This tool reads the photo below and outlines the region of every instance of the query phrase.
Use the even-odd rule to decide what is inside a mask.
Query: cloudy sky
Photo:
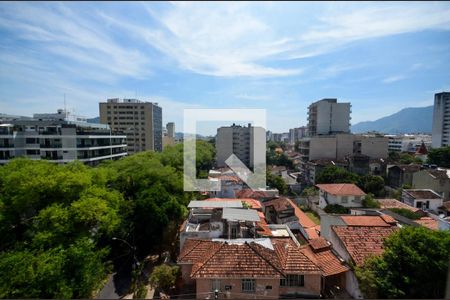
[[[163,108],[163,122],[175,121],[178,131],[182,125],[183,108],[267,108],[268,129],[278,132],[306,124],[306,109],[311,102],[328,97],[352,102],[352,123],[379,118],[404,108],[432,105],[434,92],[450,89],[450,3],[393,2],[337,3],[280,2],[246,3],[189,3],[185,2],[127,3],[114,2],[106,3],[37,3],[1,2],[0,7],[0,113],[30,115],[35,112],[50,112],[64,106],[64,94],[69,108],[77,114],[92,117],[98,116],[98,102],[113,97],[126,97],[158,102]]]

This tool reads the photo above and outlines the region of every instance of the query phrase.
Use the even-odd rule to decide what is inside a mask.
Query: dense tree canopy
[[[316,183],[318,184],[335,183],[351,183],[356,184],[358,183],[360,179],[358,175],[354,173],[348,171],[343,168],[335,166],[326,166],[319,174],[316,178]]]
[[[282,177],[274,175],[269,171],[267,171],[266,174],[266,178],[267,184],[269,187],[278,189],[279,193],[281,194],[285,194],[288,192],[288,188],[286,183],[283,179]]]
[[[428,156],[427,163],[431,164],[435,164],[441,167],[444,167],[449,168],[450,166],[450,146],[446,146],[448,147],[444,147],[432,149],[428,152]]]
[[[116,257],[130,257],[132,249],[112,237],[125,240],[137,248],[137,254],[142,257],[151,253],[159,254],[171,247],[178,227],[187,211],[186,204],[196,195],[183,191],[183,145],[166,148],[163,153],[143,152],[115,161],[108,161],[95,168],[88,167],[79,162],[60,165],[45,161],[35,161],[20,158],[0,167],[0,298],[88,298],[99,285],[116,261]],[[210,143],[199,141],[197,145],[197,171],[204,171],[210,168],[214,161],[214,149]]]
[[[444,298],[446,284],[449,280],[447,272],[450,260],[450,231],[432,231],[423,227],[405,227],[390,236],[384,243],[384,251],[382,255],[369,259],[364,266],[356,269],[356,274],[360,283],[360,287],[367,298]]]

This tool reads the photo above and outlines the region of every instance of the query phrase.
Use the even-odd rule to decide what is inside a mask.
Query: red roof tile
[[[286,243],[286,244],[275,244],[275,250],[280,260],[283,271],[288,274],[296,274],[300,273],[303,274],[312,273],[316,273],[320,272],[320,268],[309,258],[303,253],[300,247]]]
[[[396,208],[402,208],[407,209],[414,212],[420,210],[417,208],[415,208],[404,203],[396,199],[376,199],[379,203],[381,208],[383,209]]]
[[[266,191],[255,191],[251,189],[244,189],[237,191],[235,194],[237,198],[247,198],[260,199],[275,198],[275,197],[271,195],[272,194]]]
[[[363,265],[365,260],[372,255],[380,255],[383,251],[383,240],[395,231],[398,227],[384,227],[362,226],[358,227],[348,226],[332,226],[332,230],[334,231],[345,247],[347,251],[355,263],[359,266]]]
[[[330,246],[325,238],[321,237],[317,237],[319,238],[311,239],[309,242],[309,244],[314,251],[317,251],[330,248]]]
[[[335,195],[345,195],[362,196],[366,195],[361,189],[354,184],[340,183],[342,184],[317,184],[316,186],[320,189],[327,192],[327,193]]]
[[[341,262],[337,256],[329,248],[319,252],[314,252],[310,246],[308,246],[303,248],[303,253],[309,258],[316,264],[317,264],[322,271],[324,276],[330,276],[342,273],[348,271],[349,267],[344,264],[346,263]]]
[[[341,219],[349,226],[380,227],[390,227],[391,225],[386,222],[382,217],[378,216],[354,216],[350,215],[348,216],[341,216]],[[393,221],[389,219],[391,222]]]
[[[279,261],[274,251],[255,243],[245,243],[240,245],[223,243],[217,243],[219,246],[208,254],[202,261],[195,264],[192,269],[191,277],[196,278],[234,278],[238,277],[257,278],[278,278],[283,275]]]
[[[439,230],[437,229],[439,228],[438,221],[430,217],[423,217],[419,219],[414,221],[414,222],[419,224],[432,230]]]
[[[190,239],[186,239],[185,243],[184,243],[179,256],[178,257],[178,263],[194,263],[204,258],[204,254],[209,251],[213,248],[215,243],[209,240]]]

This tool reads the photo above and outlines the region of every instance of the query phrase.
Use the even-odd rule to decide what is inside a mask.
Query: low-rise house
[[[258,212],[257,210],[244,208],[241,199],[237,200],[211,201],[191,201],[187,207],[190,209],[188,218],[182,225],[180,229],[180,249],[187,238],[197,238],[202,239],[223,238],[233,239],[240,238],[256,238],[265,236],[267,232],[265,226],[266,222],[262,212]]]
[[[398,209],[396,208],[411,210],[409,211],[416,212],[420,210],[420,209],[409,205],[402,202],[396,199],[376,199],[380,205],[380,208],[383,209],[391,209],[393,208]]]
[[[411,164],[409,165],[395,165],[388,167],[387,171],[388,173],[387,178],[388,176],[388,185],[394,188],[398,188],[404,186],[402,185],[406,185],[413,186],[413,174],[420,171],[421,165]]]
[[[341,205],[345,207],[362,207],[362,198],[366,195],[360,188],[353,184],[340,183],[342,184],[317,184],[316,187],[319,188],[319,207],[323,209],[328,205],[333,204],[337,204]]]
[[[279,190],[275,189],[253,190],[249,188],[245,188],[235,193],[236,194],[236,198],[249,198],[256,199],[262,202],[273,199],[279,197]]]
[[[386,215],[376,216],[355,216],[347,215],[343,216],[331,215],[322,216],[321,223],[321,231],[326,239],[330,241],[338,255],[351,265],[362,266],[366,259],[374,255],[380,255],[383,251],[383,240],[389,236],[398,229],[396,221],[391,217]],[[347,272],[345,280],[346,288],[347,292],[354,298],[360,299],[362,296],[356,277],[353,272]]]
[[[356,154],[352,155],[347,158],[348,162],[348,170],[361,176],[368,175],[370,171],[370,160],[371,160],[369,156],[360,154]]]
[[[416,189],[430,189],[438,193],[443,196],[444,201],[450,201],[450,178],[449,176],[450,170],[442,169],[425,169],[420,171],[413,174],[412,186]]]
[[[229,175],[224,175],[223,174],[208,178],[209,181],[215,182],[219,182],[220,186],[220,191],[210,191],[209,193],[210,197],[227,198],[236,198],[236,192],[240,191],[244,186],[243,182],[237,175],[233,174]]]
[[[269,239],[243,240],[204,240],[188,239],[181,250],[177,263],[181,266],[183,282],[195,284],[196,294],[196,299],[209,299],[213,298],[216,290],[219,299],[241,299],[293,297],[306,297],[319,298],[321,291],[321,280],[322,272],[318,265],[306,256],[299,245],[293,243],[290,239],[278,240],[273,242]]]
[[[319,236],[320,230],[320,226],[316,225],[291,199],[283,197],[267,201],[263,203],[266,219],[269,223],[286,224],[295,235],[301,240],[306,241],[320,237]]]
[[[402,194],[402,201],[406,204],[413,207],[424,210],[430,210],[438,214],[438,209],[442,206],[443,202],[442,197],[431,189],[403,189]]]

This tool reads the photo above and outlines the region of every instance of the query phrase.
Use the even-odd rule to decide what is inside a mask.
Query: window
[[[225,287],[224,287],[226,291],[232,290],[232,286],[230,285],[225,285]]]
[[[212,280],[212,291],[219,290],[220,292],[220,280]]]
[[[354,199],[355,204],[356,203],[360,203],[361,201],[361,196],[355,196]]]
[[[304,286],[304,275],[287,275],[287,277],[285,278],[280,279],[280,286],[295,287],[300,287]]]
[[[272,290],[272,286],[271,285],[267,285],[266,288],[266,290]]]
[[[341,199],[341,203],[348,203],[348,196],[342,196]]]
[[[37,142],[35,138],[26,138],[26,143],[29,144],[36,144]]]
[[[242,282],[242,292],[255,292],[255,280],[253,279],[243,279]]]

